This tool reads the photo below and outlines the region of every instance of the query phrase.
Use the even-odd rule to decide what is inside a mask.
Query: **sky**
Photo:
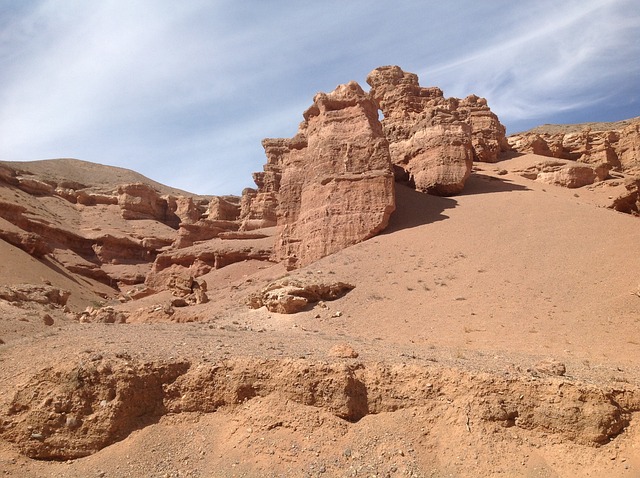
[[[542,124],[622,120],[640,115],[640,0],[423,0],[312,0],[0,0],[0,160],[18,161],[67,157],[132,169],[162,183],[199,194],[240,194],[243,188],[254,186],[250,173],[261,170],[266,158],[260,142],[264,137],[292,137],[315,94],[354,79],[367,91],[366,75],[378,66],[395,65],[419,75],[421,86],[440,86],[445,95],[463,98],[472,93],[486,98],[510,134]]]

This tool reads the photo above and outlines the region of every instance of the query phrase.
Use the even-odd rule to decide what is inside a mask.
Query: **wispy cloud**
[[[459,94],[463,91],[478,91],[489,98],[491,105],[506,123],[513,121],[549,117],[559,113],[599,105],[624,91],[637,90],[637,80],[640,76],[640,45],[636,39],[640,33],[640,7],[635,2],[612,0],[593,0],[577,2],[541,2],[521,6],[526,14],[513,23],[503,18],[504,30],[494,38],[489,38],[467,55],[442,64],[429,72],[432,78],[451,85],[452,94]]]
[[[324,2],[203,0],[104,0],[100,2],[43,0],[16,2],[0,12],[0,159],[19,160],[67,156],[133,168],[160,181],[200,193],[237,193],[251,183],[250,172],[260,169],[265,159],[259,141],[266,136],[292,136],[317,90],[332,90],[337,84],[357,79],[362,85],[369,70],[384,64],[396,64],[420,74],[423,85],[440,85],[448,96],[462,96],[473,93],[488,97],[491,106],[508,126],[535,119],[551,122],[559,114],[626,100],[637,106],[640,48],[640,8],[635,0],[599,1],[503,0],[446,2],[402,0],[390,6],[384,2],[328,0]],[[635,103],[627,98],[635,90]]]

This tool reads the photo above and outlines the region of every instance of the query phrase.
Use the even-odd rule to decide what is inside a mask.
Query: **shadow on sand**
[[[391,216],[389,224],[384,233],[390,233],[401,230],[415,227],[443,220],[449,217],[442,213],[448,209],[455,207],[458,203],[455,199],[430,195],[415,190],[408,186],[396,183],[396,210]]]
[[[417,191],[410,187],[396,182],[396,210],[390,219],[389,226],[385,229],[384,234],[415,227],[443,220],[448,218],[444,211],[456,207],[459,202],[453,197],[443,197],[431,195]],[[456,196],[460,196],[530,190],[526,187],[507,180],[477,173],[473,173],[466,182],[463,192]]]
[[[469,195],[493,193],[516,191],[525,191],[530,189],[524,186],[510,182],[512,181],[478,173],[472,173],[466,182],[463,191],[456,196],[465,196]]]

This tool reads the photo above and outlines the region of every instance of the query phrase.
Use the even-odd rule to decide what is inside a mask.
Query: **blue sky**
[[[261,170],[264,159],[262,137],[292,137],[314,95],[355,79],[366,89],[365,75],[378,66],[394,64],[419,75],[422,86],[439,86],[447,96],[464,97],[472,93],[485,97],[510,134],[544,123],[612,121],[640,115],[640,2],[636,0],[462,0],[458,1],[264,0],[0,0],[0,160],[27,160],[69,157],[133,169],[165,184],[203,194],[237,194],[252,184],[251,172]]]

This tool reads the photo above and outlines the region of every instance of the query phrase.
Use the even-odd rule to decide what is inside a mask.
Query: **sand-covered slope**
[[[462,194],[451,198],[431,197],[397,184],[397,208],[385,233],[289,273],[282,265],[250,260],[215,269],[198,279],[207,281],[209,302],[185,307],[168,307],[174,299],[168,291],[113,306],[128,316],[130,324],[83,323],[41,324],[22,337],[9,332],[25,315],[18,309],[6,309],[0,332],[8,337],[0,347],[0,467],[12,476],[526,476],[636,476],[640,467],[637,419],[640,408],[640,339],[638,328],[640,248],[638,218],[602,207],[620,186],[615,181],[572,190],[527,179],[520,173],[543,158],[528,154],[493,164],[476,164]],[[355,287],[337,300],[311,304],[295,315],[250,308],[247,302],[271,282],[297,284],[347,283]],[[63,461],[37,461],[25,456]]]

